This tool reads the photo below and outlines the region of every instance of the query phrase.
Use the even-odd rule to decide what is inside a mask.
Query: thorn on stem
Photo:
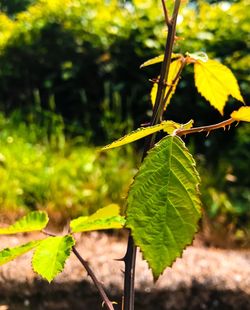
[[[121,257],[123,258],[113,259],[115,261],[124,261],[125,259],[125,257]]]

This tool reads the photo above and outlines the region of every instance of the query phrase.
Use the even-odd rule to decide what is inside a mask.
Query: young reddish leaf
[[[173,121],[164,121],[161,123],[153,126],[143,127],[140,128],[128,134],[121,138],[102,148],[102,150],[105,150],[122,146],[123,145],[133,142],[140,139],[157,132],[163,130],[163,131],[168,133],[169,134],[173,134],[173,133],[176,129],[183,128],[188,129],[192,127],[193,122],[192,120],[185,124],[180,124]]]
[[[170,65],[168,77],[167,85],[165,93],[165,97],[167,95],[169,91],[171,91],[165,104],[165,110],[172,97],[175,92],[177,85],[179,81],[179,77],[176,81],[174,81],[182,65],[182,61],[180,57],[179,59],[173,61]],[[151,96],[151,101],[153,106],[154,106],[156,98],[158,88],[158,84],[156,83],[155,82],[152,88],[150,96]]]
[[[232,118],[238,121],[243,121],[250,122],[250,107],[248,106],[246,107],[241,107],[239,110],[235,111],[232,112],[231,115]]]
[[[175,259],[181,256],[184,248],[192,242],[195,233],[197,229],[197,223],[201,216],[201,205],[198,188],[200,180],[196,170],[194,160],[181,139],[175,136],[167,136],[158,143],[148,154],[141,166],[129,191],[126,226],[131,229],[136,245],[140,247],[144,257],[152,270],[155,279],[157,279],[167,266],[171,266]]]
[[[17,221],[12,225],[6,228],[0,228],[0,235],[3,234],[14,234],[24,232],[38,231],[46,227],[47,224],[49,220],[47,213],[42,211],[34,211],[29,213],[25,216]]]
[[[120,208],[117,204],[112,204],[110,205],[100,209],[96,212],[93,214],[89,216],[85,216],[77,218],[71,221],[70,225],[72,233],[73,232],[83,232],[96,230],[113,229],[118,229],[122,228],[125,224],[125,219],[124,217],[120,215]]]
[[[50,282],[55,278],[55,276],[63,270],[66,260],[69,257],[72,247],[75,243],[73,237],[69,235],[65,236],[49,237],[40,242],[33,256],[32,264],[34,271]]]
[[[0,251],[0,265],[2,265],[9,262],[22,255],[26,253],[36,247],[40,243],[39,239],[38,241],[32,241],[28,243],[16,247],[10,248],[6,248]]]
[[[229,68],[214,60],[209,60],[205,62],[199,60],[194,63],[195,83],[198,90],[210,103],[214,107],[222,114],[227,100],[229,95],[242,102],[244,101],[241,95],[237,80]]]

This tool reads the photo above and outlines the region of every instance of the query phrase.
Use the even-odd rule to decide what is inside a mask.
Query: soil
[[[136,271],[136,293],[135,310],[178,310],[191,309],[246,310],[250,310],[250,249],[223,249],[207,247],[197,239],[194,244],[185,250],[181,259],[177,259],[172,268],[168,268],[155,284],[149,269],[139,252]],[[67,310],[103,309],[98,295],[91,281],[73,253],[68,260],[64,271],[50,284],[43,280],[32,271],[31,262],[32,253],[28,253],[14,261],[0,267],[0,310]],[[123,262],[116,260],[124,256],[124,252],[126,248],[126,242],[124,238],[112,236],[102,233],[93,232],[83,236],[79,236],[77,240],[77,248],[84,258],[89,261],[91,266],[95,271],[98,278],[104,285],[111,299],[118,302],[116,309],[121,309],[121,291],[123,283]],[[36,238],[43,238],[43,235],[20,235],[8,237],[0,236],[0,248],[11,247]]]

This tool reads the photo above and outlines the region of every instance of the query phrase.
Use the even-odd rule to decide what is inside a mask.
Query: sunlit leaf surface
[[[0,234],[14,234],[24,232],[38,231],[41,230],[46,227],[47,224],[49,220],[47,213],[42,211],[34,211],[29,213],[25,216],[13,224],[6,228],[0,228]]]
[[[215,108],[222,114],[227,100],[229,95],[242,102],[244,101],[241,95],[237,80],[229,68],[214,60],[208,60],[207,62],[197,61],[194,66],[195,78],[195,83],[198,90],[201,94],[203,96],[209,101],[211,105]]]
[[[68,235],[67,236],[49,237],[40,242],[39,246],[37,247],[32,260],[32,264],[34,271],[50,282],[54,279],[57,274],[61,272],[64,268],[65,262],[69,256],[72,248],[75,242],[72,236]]]
[[[171,266],[178,256],[180,257],[185,247],[192,242],[201,214],[200,201],[198,187],[199,181],[199,177],[195,167],[195,162],[182,141],[179,137],[168,136],[160,141],[149,153],[145,159],[133,183],[129,192],[128,198],[127,219],[126,226],[131,229],[136,245],[140,247],[144,257],[152,270],[155,279],[157,279],[167,266]]]

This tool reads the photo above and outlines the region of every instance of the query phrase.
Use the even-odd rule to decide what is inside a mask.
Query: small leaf
[[[144,62],[140,67],[141,68],[152,65],[158,63],[162,62],[164,59],[164,54],[163,54],[159,56],[158,56],[148,60],[149,61]],[[179,54],[172,53],[171,58],[172,59],[180,58],[183,55]]]
[[[65,236],[49,237],[41,241],[34,254],[32,260],[32,264],[34,271],[50,282],[64,269],[65,261],[69,257],[72,247],[75,243],[73,237],[69,235]]]
[[[186,124],[180,124],[173,121],[164,121],[160,124],[154,125],[155,126],[142,127],[134,131],[115,141],[108,145],[103,147],[102,150],[105,150],[122,146],[123,145],[130,143],[143,138],[147,136],[162,130],[168,133],[168,134],[172,134],[176,129],[182,128],[189,129],[184,127],[186,126],[190,126],[190,124],[192,128],[193,121],[191,121]]]
[[[175,92],[177,85],[179,81],[180,77],[175,81],[175,79],[182,65],[182,61],[179,57],[179,59],[173,61],[170,65],[168,77],[167,86],[165,92],[165,96],[167,95],[170,90],[170,95],[169,93],[168,98],[165,104],[165,110]],[[151,101],[153,106],[154,106],[156,98],[158,88],[158,84],[156,83],[154,83],[154,84],[151,91]]]
[[[9,262],[33,249],[35,247],[41,242],[39,241],[31,241],[31,242],[24,244],[23,245],[11,248],[6,248],[0,251],[0,265],[2,265]]]
[[[115,204],[112,204],[108,206],[100,209],[92,215],[80,217],[71,221],[70,225],[72,233],[73,232],[83,232],[96,230],[111,229],[119,229],[124,227],[125,221],[124,217],[120,215],[120,210],[119,206]]]
[[[42,211],[33,211],[28,214],[13,224],[6,228],[0,228],[0,234],[14,234],[24,232],[38,231],[46,227],[47,224],[49,220],[47,213]]]
[[[178,129],[187,130],[193,127],[194,120],[193,122],[192,118],[190,121],[184,124],[177,124],[181,126],[178,127]],[[166,132],[170,134],[172,133],[168,132]],[[165,131],[164,128],[163,130]]]
[[[181,139],[175,136],[167,136],[158,143],[148,154],[141,166],[130,189],[128,197],[127,217],[126,226],[131,229],[135,244],[139,246],[153,273],[155,279],[157,279],[167,266],[171,266],[175,259],[181,256],[184,248],[192,242],[195,233],[197,229],[197,223],[201,216],[201,206],[198,189],[198,185],[200,180],[196,170],[194,160]]]
[[[229,68],[214,60],[209,60],[206,62],[200,61],[196,61],[194,65],[195,81],[196,86],[201,95],[205,97],[210,103],[214,107],[222,114],[224,107],[229,95],[231,95],[236,99],[242,102],[244,102],[239,89],[238,83],[235,77]]]
[[[188,53],[187,51],[186,56],[187,56],[193,60],[198,61],[207,62],[209,59],[206,53],[201,51],[193,53]]]
[[[233,111],[231,115],[232,118],[238,121],[243,121],[250,122],[250,107],[248,106],[246,107],[242,107],[238,110],[237,111]]]

